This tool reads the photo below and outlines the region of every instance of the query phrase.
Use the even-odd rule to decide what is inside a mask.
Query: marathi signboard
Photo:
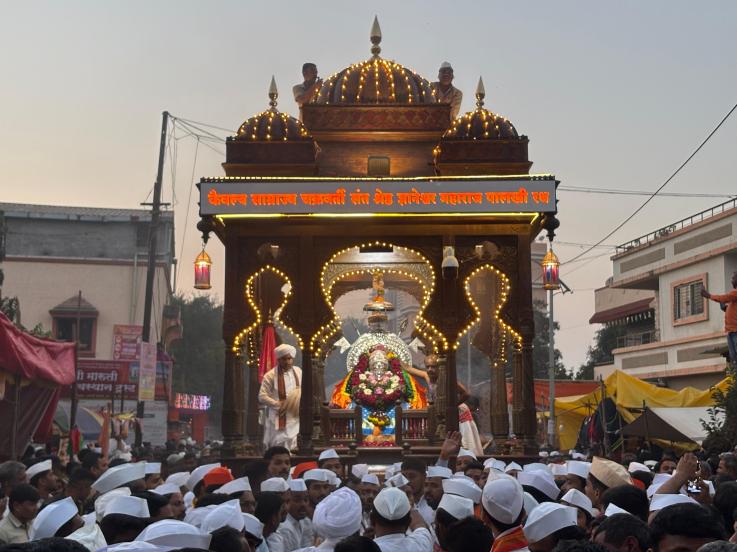
[[[142,326],[138,325],[114,325],[113,330],[113,360],[134,361],[139,360],[140,356],[140,344],[142,341]]]
[[[77,374],[77,394],[79,398],[102,399],[109,401],[131,401],[138,401],[138,362],[120,362],[107,360],[79,359]],[[171,376],[171,362],[158,362],[156,368],[156,384],[155,399],[164,401],[168,400]],[[71,386],[62,388],[62,397],[67,398],[71,396]]]
[[[140,360],[138,374],[138,401],[152,401],[155,397],[156,375],[157,351],[156,344],[152,343],[142,342],[140,348]]]
[[[510,179],[443,179],[373,180],[369,179],[317,180],[266,180],[200,181],[200,215],[348,214],[439,214],[459,213],[480,214],[509,212],[526,213],[554,212],[556,208],[556,181],[552,176]]]

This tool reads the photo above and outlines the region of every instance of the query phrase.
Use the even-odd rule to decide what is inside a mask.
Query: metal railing
[[[659,330],[647,330],[649,331],[640,332],[617,337],[617,348],[630,347],[653,343],[659,341]]]
[[[657,239],[667,236],[676,231],[694,224],[736,207],[737,207],[737,198],[734,198],[721,204],[705,210],[644,235],[616,247],[616,254],[622,253],[649,243]]]

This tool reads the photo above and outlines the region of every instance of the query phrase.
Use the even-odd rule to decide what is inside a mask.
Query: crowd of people
[[[701,460],[691,452],[678,456],[665,451],[658,461],[632,459],[624,463],[571,451],[542,453],[538,461],[526,463],[479,457],[460,446],[460,433],[453,433],[443,442],[439,457],[429,465],[415,455],[383,468],[350,462],[356,458],[326,448],[315,461],[295,463],[288,449],[277,445],[267,450],[262,459],[239,466],[237,478],[229,468],[189,451],[174,452],[155,463],[146,450],[110,457],[100,451],[85,448],[64,467],[57,458],[40,455],[0,464],[1,492],[0,551],[205,550],[216,552],[371,551],[394,552],[509,552],[527,550],[534,552],[669,552],[737,550],[737,456],[731,452]]]

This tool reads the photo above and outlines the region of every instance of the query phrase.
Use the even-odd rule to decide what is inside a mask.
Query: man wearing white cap
[[[431,84],[435,94],[437,103],[447,103],[451,105],[450,113],[451,119],[455,119],[459,113],[462,100],[462,92],[451,84],[454,77],[452,65],[446,61],[441,64],[438,75],[438,81]]]
[[[328,470],[318,469],[312,469],[305,472],[303,476],[307,489],[308,496],[312,508],[315,508],[319,502],[320,502],[329,495],[331,491],[330,482],[328,474]]]
[[[490,479],[484,487],[481,499],[483,520],[491,529],[494,536],[494,543],[490,552],[510,552],[527,550],[527,540],[521,525],[525,517],[524,502],[524,494],[521,484],[514,478],[501,475],[494,479]]]
[[[435,520],[435,533],[439,544],[442,550],[447,550],[447,545],[446,538],[451,525],[461,519],[474,516],[474,504],[472,500],[451,494],[445,494],[442,498],[436,511]]]
[[[207,550],[210,544],[211,536],[203,533],[197,528],[187,523],[174,520],[163,520],[154,523],[148,526],[136,537],[135,541],[140,541],[169,548],[177,548],[189,547]]]
[[[575,489],[581,492],[585,492],[586,483],[591,466],[590,462],[571,460],[566,463],[566,473],[565,480],[561,488],[561,492],[565,493],[572,489]]]
[[[371,527],[370,519],[369,515],[373,505],[373,502],[380,489],[380,483],[378,477],[374,474],[368,473],[362,476],[359,486],[359,494],[362,505],[362,511],[361,534],[365,534]],[[371,529],[371,535],[373,535],[373,529]]]
[[[438,466],[428,466],[424,489],[424,497],[429,507],[436,510],[444,494],[442,482],[452,476],[452,472],[449,468]]]
[[[316,507],[313,518],[315,533],[322,541],[320,545],[301,548],[299,552],[305,552],[318,550],[332,551],[337,543],[347,537],[355,534],[360,530],[361,520],[361,500],[355,492],[347,487],[343,487],[332,493]]]
[[[235,498],[239,499],[240,506],[243,513],[253,514],[255,512],[256,502],[248,477],[242,477],[229,482],[224,485],[215,491],[216,494],[226,494],[231,498]]]
[[[161,463],[157,462],[146,462],[146,466],[144,482],[147,490],[152,490],[158,486],[162,484],[161,473]]]
[[[455,468],[457,472],[465,472],[466,467],[472,462],[477,460],[477,456],[473,452],[469,450],[461,447],[458,453],[455,464]]]
[[[578,514],[577,521],[580,528],[587,529],[594,515],[594,510],[590,499],[583,493],[576,489],[571,489],[560,498],[560,503],[576,508]]]
[[[85,523],[78,514],[78,510],[74,500],[68,497],[67,498],[51,503],[41,510],[35,519],[31,528],[29,540],[37,540],[52,537],[66,537],[82,527]]]
[[[266,448],[276,445],[281,445],[290,450],[296,449],[299,429],[299,406],[301,391],[302,372],[300,368],[293,365],[297,350],[292,346],[285,343],[275,348],[274,351],[278,365],[264,374],[259,393],[259,402],[266,407],[267,416],[264,426],[264,444]]]
[[[397,488],[385,488],[376,496],[370,516],[376,535],[374,541],[383,552],[431,552],[433,548],[433,538],[424,521],[417,510],[411,509],[409,500],[404,492]],[[408,535],[407,530],[411,531]]]
[[[560,540],[576,540],[584,537],[586,533],[577,525],[577,512],[573,507],[547,502],[540,505],[530,513],[524,526],[524,533],[528,541],[528,547],[531,552],[547,552],[553,549]]]
[[[335,449],[329,448],[320,453],[317,462],[319,468],[333,471],[341,480],[343,476],[343,466],[339,456]]]
[[[275,533],[269,536],[267,542],[270,552],[289,552],[312,545],[314,541],[314,526],[308,516],[310,508],[310,503],[305,482],[303,479],[289,480],[290,492],[286,503],[287,509],[287,517],[279,526]]]
[[[53,471],[51,458],[36,463],[27,468],[26,472],[29,483],[37,489],[42,500],[46,501],[59,490],[59,479]]]

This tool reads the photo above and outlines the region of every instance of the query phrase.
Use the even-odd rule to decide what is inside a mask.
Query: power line
[[[567,264],[579,259],[594,249],[595,246],[602,243],[620,229],[631,220],[675,177],[704,146],[726,121],[737,108],[737,102],[727,113],[715,127],[700,144],[674,172],[632,213],[628,217],[602,238],[594,245],[570,259],[561,264]]]
[[[624,190],[600,188],[592,188],[572,186],[559,186],[557,190],[570,192],[612,195],[633,195],[644,196],[651,195],[653,192],[638,190]],[[696,193],[681,192],[666,192],[657,194],[662,197],[679,197],[702,198],[714,198],[729,199],[737,196],[733,194]]]
[[[179,260],[183,258],[183,251],[187,233],[189,216],[191,208],[192,192],[194,187],[195,173],[200,140],[198,139],[196,143],[194,158],[191,175],[187,206],[185,217],[183,234],[182,237],[182,242],[180,248]]]
[[[236,131],[234,130],[210,124],[191,120],[182,118],[174,118],[177,120],[183,121],[183,122],[192,124],[202,126],[219,130],[232,134],[236,134]]]

